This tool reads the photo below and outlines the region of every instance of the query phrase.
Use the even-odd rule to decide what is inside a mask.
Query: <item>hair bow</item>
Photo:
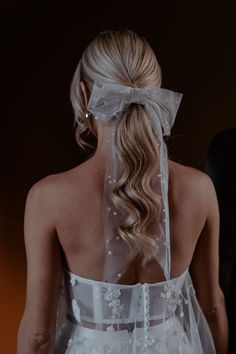
[[[170,135],[170,131],[173,125],[178,108],[183,95],[183,94],[162,88],[152,88],[148,87],[144,88],[135,88],[119,84],[101,83],[102,84],[94,82],[87,109],[93,115],[96,120],[103,122],[109,121],[127,108],[127,106],[133,103],[140,104],[144,106],[149,114],[150,117],[156,124],[157,116],[159,119],[165,135]]]

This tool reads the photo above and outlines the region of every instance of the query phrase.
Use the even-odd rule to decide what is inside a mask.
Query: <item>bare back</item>
[[[102,196],[103,176],[95,159],[91,158],[78,166],[68,171],[46,177],[54,184],[55,190],[56,228],[58,237],[62,247],[67,268],[72,272],[86,278],[101,280],[103,271],[104,253],[104,246],[102,236],[103,225],[102,222]],[[170,232],[171,242],[171,277],[175,277],[181,274],[189,267],[197,241],[206,220],[206,214],[202,196],[200,178],[204,173],[196,169],[179,164],[169,160],[169,168],[170,172],[169,183]],[[132,284],[134,281],[149,282],[156,282],[164,280],[163,274],[156,262],[150,262],[142,272],[138,274],[138,278],[126,276],[122,283]]]
[[[24,226],[24,235],[27,259],[27,293],[26,304],[22,324],[22,331],[25,331],[25,322],[36,334],[49,329],[55,330],[55,319],[60,288],[63,262],[70,272],[92,280],[102,280],[104,257],[104,244],[102,218],[102,194],[104,173],[102,163],[96,158],[92,157],[82,164],[68,171],[47,176],[32,186],[27,196],[25,209]],[[169,160],[169,169],[170,173],[169,184],[170,231],[171,245],[171,279],[183,274],[189,268],[199,304],[207,316],[214,331],[219,327],[216,332],[227,337],[227,323],[224,304],[224,297],[219,284],[219,259],[218,255],[219,237],[219,213],[216,193],[212,181],[205,173],[193,168],[181,165]],[[138,272],[138,262],[131,271],[125,273],[126,278],[121,277],[119,282],[123,284],[146,283],[158,283],[164,279],[161,269],[154,263],[150,262],[142,271]],[[219,347],[222,336],[215,335]]]

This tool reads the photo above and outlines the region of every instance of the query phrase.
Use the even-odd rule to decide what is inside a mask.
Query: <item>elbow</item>
[[[206,304],[202,304],[202,309],[206,317],[210,318],[214,318],[218,313],[222,311],[222,309],[225,309],[225,298],[223,293],[221,289],[219,289],[219,291],[216,297],[210,302]]]
[[[47,334],[41,333],[43,334],[37,334],[25,336],[19,336],[18,343],[18,349],[17,354],[51,354],[53,346],[52,347],[52,342],[50,336]]]
[[[49,351],[51,348],[51,339],[49,334],[47,333],[36,333],[31,335],[29,339],[29,343],[32,349],[33,353],[49,353]]]
[[[48,334],[47,332],[37,333],[37,332],[25,327],[23,323],[21,323],[18,334],[17,343],[17,354],[51,354],[52,352],[54,343],[53,342],[52,337],[49,332]]]

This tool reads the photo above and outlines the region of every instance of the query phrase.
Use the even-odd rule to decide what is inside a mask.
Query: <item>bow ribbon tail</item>
[[[159,193],[162,197],[162,209],[163,217],[160,219],[163,220],[163,224],[159,225],[159,229],[161,230],[161,234],[160,238],[158,242],[158,251],[154,256],[160,265],[163,270],[166,280],[170,278],[171,259],[170,256],[170,240],[169,217],[168,192],[168,178],[169,174],[168,169],[168,153],[166,144],[163,137],[162,128],[163,128],[162,123],[161,115],[162,113],[159,107],[157,105],[158,111],[151,105],[147,105],[146,109],[149,115],[154,132],[157,138],[157,148],[159,148],[159,160],[160,162],[156,168],[156,174],[154,178],[159,178],[159,181],[156,185],[160,188]]]

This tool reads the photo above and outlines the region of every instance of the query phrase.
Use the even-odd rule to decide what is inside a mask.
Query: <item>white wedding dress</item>
[[[147,354],[172,354],[176,353],[195,354],[203,353],[208,354],[216,353],[209,327],[198,303],[188,269],[177,278],[157,283],[139,283],[132,285],[115,284],[97,281],[81,277],[64,269],[62,280],[60,296],[57,313],[57,328],[54,354]]]

